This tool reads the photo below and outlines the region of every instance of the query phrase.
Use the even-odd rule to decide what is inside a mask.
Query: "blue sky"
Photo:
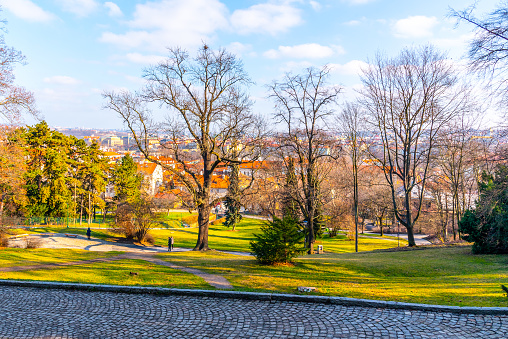
[[[144,1],[114,0],[110,1],[90,0],[0,0],[3,10],[2,16],[8,20],[6,38],[7,44],[21,50],[27,58],[28,64],[16,68],[17,83],[34,92],[38,107],[50,126],[75,127],[122,128],[122,121],[110,111],[102,110],[101,92],[120,89],[137,90],[143,85],[142,73],[144,68],[162,59],[168,46],[180,46],[192,52],[204,41],[213,48],[224,47],[242,59],[247,71],[256,84],[250,90],[255,103],[254,111],[270,116],[271,103],[266,100],[266,84],[281,77],[287,71],[299,72],[305,67],[329,64],[333,67],[331,82],[344,86],[344,99],[351,98],[360,83],[358,71],[379,50],[388,55],[396,55],[403,47],[431,43],[448,54],[450,58],[459,63],[465,54],[467,41],[471,38],[471,27],[462,24],[455,28],[455,20],[446,17],[449,8],[462,9],[471,4],[472,0],[423,1],[381,0],[221,0],[162,0]],[[499,1],[483,0],[478,2],[476,12],[480,15],[491,11]]]

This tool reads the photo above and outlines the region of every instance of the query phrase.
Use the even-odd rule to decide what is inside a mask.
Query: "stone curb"
[[[282,301],[333,304],[338,305],[364,307],[398,309],[421,311],[440,312],[470,314],[497,315],[508,315],[508,307],[471,307],[449,306],[384,301],[338,297],[288,294],[266,293],[232,291],[216,290],[206,290],[178,289],[154,287],[128,286],[65,283],[38,281],[6,280],[0,280],[0,286],[32,287],[37,288],[94,291],[120,293],[172,295],[237,299],[268,301],[273,302]]]

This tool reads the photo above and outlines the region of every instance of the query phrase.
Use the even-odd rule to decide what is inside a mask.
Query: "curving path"
[[[475,315],[356,307],[314,303],[206,298],[186,296],[165,296],[103,292],[76,291],[0,286],[0,338],[312,338],[506,338],[508,331],[508,316]]]

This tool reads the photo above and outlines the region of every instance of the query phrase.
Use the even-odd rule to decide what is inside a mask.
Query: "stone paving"
[[[508,316],[477,315],[356,307],[315,303],[207,298],[202,297],[58,290],[21,287],[0,286],[0,338],[312,338],[506,338],[508,331]]]

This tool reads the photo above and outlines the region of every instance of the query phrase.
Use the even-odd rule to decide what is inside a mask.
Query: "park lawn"
[[[462,306],[508,307],[508,299],[500,288],[500,284],[508,284],[508,255],[472,255],[470,246],[459,246],[450,248],[439,248],[409,251],[385,252],[372,252],[311,255],[297,258],[294,266],[260,266],[253,257],[226,254],[212,251],[208,253],[188,252],[161,254],[160,258],[184,266],[193,267],[211,273],[222,275],[230,281],[236,290],[283,293],[296,293],[297,286],[310,286],[318,288],[318,294],[323,295],[416,303]]]
[[[206,283],[203,279],[189,273],[162,266],[157,265],[141,260],[136,260],[126,259],[109,262],[85,264],[73,266],[68,266],[51,269],[32,270],[13,272],[0,272],[0,279],[48,281],[99,284],[104,284],[128,286],[153,286],[170,288],[193,289],[211,289],[210,285]],[[130,275],[131,271],[137,273],[137,275]]]
[[[225,251],[251,252],[250,245],[250,241],[255,239],[254,234],[261,232],[260,227],[264,221],[256,219],[244,217],[234,231],[221,225],[210,225],[209,230],[209,246],[213,249]],[[150,231],[155,240],[155,245],[166,246],[168,237],[173,236],[175,240],[175,247],[192,248],[195,246],[198,232],[198,228],[183,228],[179,229],[155,229]],[[354,241],[349,241],[345,235],[340,234],[332,239],[326,235],[316,241],[316,245],[323,245],[325,251],[337,253],[354,252]],[[370,237],[359,237],[359,251],[369,251],[397,247],[397,242],[392,238],[382,239],[378,239]],[[400,246],[405,246],[407,242],[401,239]]]
[[[335,237],[331,238],[327,235],[325,235],[321,238],[316,240],[315,245],[315,250],[317,245],[323,245],[324,252],[339,253],[350,253],[355,252],[355,242],[346,238],[348,237],[343,234],[339,234]],[[358,237],[358,248],[359,252],[370,251],[397,247],[397,240],[392,238],[385,238],[381,239],[370,237]],[[407,246],[407,241],[403,239],[400,239],[400,246]]]
[[[227,251],[250,252],[250,241],[255,239],[254,234],[261,232],[260,227],[265,221],[252,218],[244,217],[237,226],[235,231],[220,224],[215,225],[211,224],[209,228],[209,244],[210,248],[218,250]],[[168,237],[173,236],[175,240],[175,247],[190,248],[194,248],[197,240],[198,227],[188,228],[175,227],[177,228],[158,228],[150,230],[150,233],[153,237],[156,245],[167,247]],[[323,245],[325,252],[341,253],[350,252],[354,252],[354,241],[349,241],[344,234],[340,234],[335,237],[331,238],[326,235],[316,241],[316,245]],[[397,246],[396,241],[392,238],[377,239],[372,237],[359,237],[359,251],[369,251],[380,249],[392,248]],[[20,232],[30,234],[51,232],[58,233],[66,233],[86,235],[86,227],[45,226],[38,228],[31,228],[28,230],[23,230]],[[107,241],[114,241],[123,235],[115,233],[109,228],[104,228],[100,229],[92,229],[92,236]],[[186,215],[190,214],[186,212],[171,212],[167,220],[179,220],[181,214]],[[405,246],[407,242],[401,239],[400,246]]]
[[[214,249],[228,251],[250,252],[249,242],[254,239],[253,233],[260,233],[260,228],[262,221],[251,218],[244,218],[237,226],[235,231],[222,225],[210,225],[209,230],[209,246]],[[154,237],[156,245],[167,246],[168,237],[173,236],[175,240],[175,247],[192,248],[196,245],[198,232],[198,228],[162,229],[150,230],[150,234]]]
[[[42,264],[70,262],[108,257],[116,255],[122,252],[95,252],[83,250],[59,249],[31,249],[9,248],[2,248],[0,251],[0,267],[25,266]]]

